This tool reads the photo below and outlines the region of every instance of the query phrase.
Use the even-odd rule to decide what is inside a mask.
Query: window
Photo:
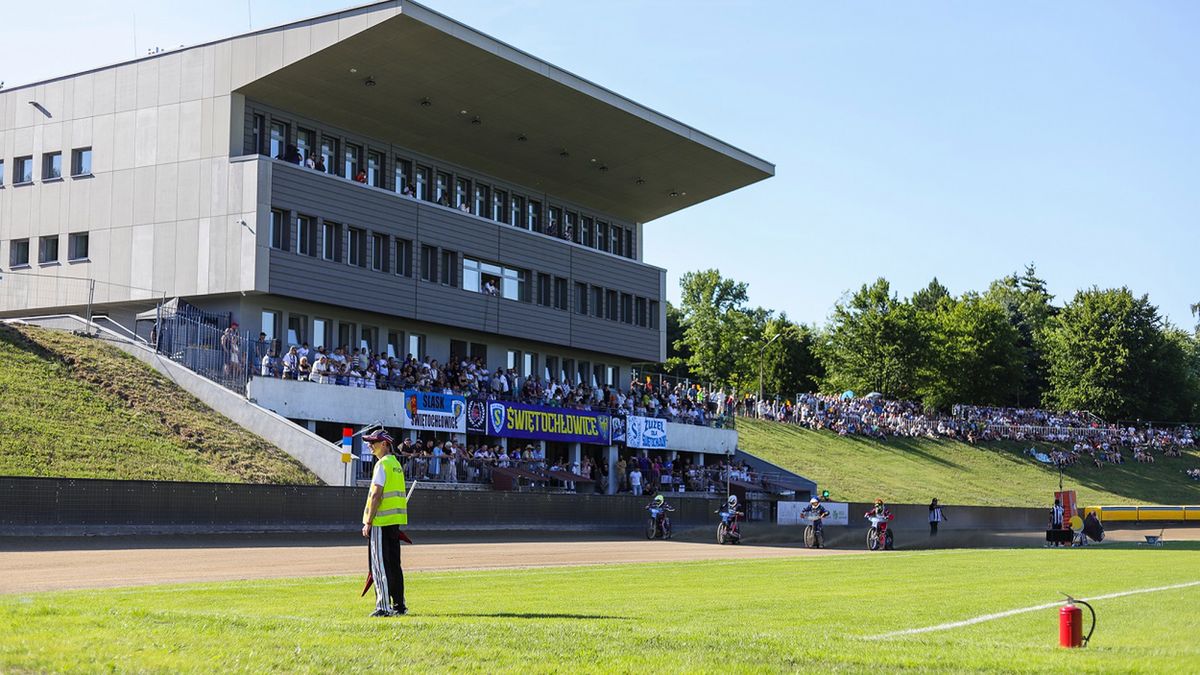
[[[507,208],[507,195],[505,191],[498,190],[493,190],[492,194],[490,218],[498,222],[506,223],[508,215]]]
[[[312,347],[315,349],[329,347],[331,340],[331,322],[325,319],[314,319],[313,324],[313,342]]]
[[[0,158],[0,188],[4,185],[5,178],[4,169],[4,160]]]
[[[269,310],[263,310],[261,313],[261,332],[265,334],[268,343],[273,343],[276,339],[279,333],[279,326],[280,312]]]
[[[555,291],[555,308],[560,310],[567,311],[569,307],[568,283],[567,279],[559,277],[554,277]]]
[[[349,240],[348,261],[351,266],[366,267],[366,235],[365,231],[357,228],[350,227],[348,230]]]
[[[545,365],[546,370],[549,374],[549,379],[556,382],[560,375],[558,368],[558,358],[553,356],[546,356],[545,361],[546,367]]]
[[[580,282],[575,282],[575,305],[576,313],[582,315],[588,314],[588,289],[587,284]]]
[[[648,301],[649,311],[649,324],[651,328],[656,330],[660,328],[660,306],[658,301],[652,300]]]
[[[491,194],[488,186],[476,183],[474,191],[474,202],[472,212],[476,215],[483,217],[490,217],[490,210]]]
[[[322,222],[322,256],[325,260],[337,262],[341,262],[342,258],[342,244],[341,227],[339,224],[328,221]]]
[[[602,318],[603,316],[605,293],[604,289],[598,286],[594,286],[590,288],[592,293],[591,302],[592,315],[598,318]]]
[[[29,239],[13,240],[10,244],[10,267],[15,267],[28,266],[30,261],[29,250]]]
[[[388,260],[389,247],[386,236],[381,234],[371,234],[371,269],[375,271],[384,271],[389,269]]]
[[[326,172],[332,175],[337,175],[337,161],[338,139],[327,136],[323,136],[321,142],[321,147],[320,152],[321,162]]]
[[[32,156],[16,157],[14,169],[14,184],[20,184],[31,183],[33,180],[33,160]]]
[[[424,356],[426,339],[424,335],[410,334],[408,342],[408,353],[418,359],[420,359]]]
[[[413,245],[412,241],[398,238],[395,242],[395,251],[397,264],[396,269],[396,274],[406,277],[413,277]]]
[[[559,229],[563,223],[562,218],[562,208],[555,206],[548,207],[548,221],[545,229],[545,233],[551,236],[558,236],[561,234]]]
[[[475,293],[486,292],[493,295],[498,294],[501,272],[500,266],[482,263],[476,259],[464,258],[463,263],[463,289]]]
[[[478,358],[485,364],[487,364],[487,345],[482,343],[471,343],[470,348],[470,357],[473,359]]]
[[[624,255],[630,258],[636,258],[635,235],[634,228],[629,228],[625,230],[625,240]]]
[[[527,280],[528,273],[523,270],[504,268],[503,273],[503,280],[501,290],[502,297],[511,300],[524,301],[528,301]]]
[[[287,215],[284,211],[277,209],[270,210],[270,221],[269,246],[274,249],[281,250],[289,250],[290,246],[290,242],[287,219]]]
[[[369,354],[374,355],[376,352],[375,348],[376,342],[376,329],[372,327],[367,327],[363,326],[361,330],[358,345],[359,348],[365,348]]]
[[[518,350],[508,350],[507,355],[506,368],[508,369],[517,370],[521,363],[521,352]]]
[[[578,233],[577,228],[578,218],[577,214],[566,210],[563,215],[563,230],[561,234],[564,239],[578,243]]]
[[[508,223],[518,227],[527,228],[527,224],[524,217],[525,202],[523,197],[514,194],[511,198],[509,211],[510,215]]]
[[[457,253],[453,251],[443,250],[441,257],[441,284],[449,286],[457,286],[458,279],[457,274],[458,267],[457,260]]]
[[[583,216],[580,221],[580,232],[579,243],[589,247],[594,247],[593,234],[593,219],[588,216]]]
[[[296,136],[296,145],[302,161],[305,162],[311,158],[315,164],[316,140],[316,132],[308,129],[298,128]]]
[[[405,188],[411,185],[412,177],[412,162],[398,158],[395,160],[394,177],[395,182],[394,189],[397,193],[403,193]]]
[[[305,316],[294,314],[288,314],[287,345],[301,345],[308,342],[305,332],[305,328],[307,325],[307,320]]]
[[[430,179],[431,171],[428,167],[418,166],[415,172],[415,197],[421,200],[432,201],[430,193]]]
[[[526,228],[536,232],[543,232],[542,223],[541,206],[540,202],[533,200],[528,200],[527,205],[527,223]]]
[[[88,147],[76,149],[72,151],[72,176],[87,176],[92,174],[92,149]]]
[[[621,293],[621,321],[628,324],[633,324],[633,297],[629,294]]]
[[[297,218],[298,239],[297,244],[297,253],[302,255],[313,256],[317,256],[317,239],[318,235],[317,220],[310,216],[299,215]]]
[[[367,155],[367,184],[376,187],[382,187],[383,175],[383,158],[381,154],[370,150]]]
[[[403,333],[396,331],[388,331],[388,339],[386,347],[386,355],[390,358],[402,358],[401,350],[404,344]]]
[[[611,246],[611,252],[617,255],[623,255],[623,230],[620,226],[612,225],[611,230],[612,239]]]
[[[355,343],[356,329],[356,324],[349,322],[338,322],[338,346],[347,349],[353,347]]]
[[[455,179],[454,199],[452,205],[455,208],[461,208],[464,203],[469,205],[471,188],[469,179],[460,177]]]
[[[59,259],[59,237],[56,235],[44,236],[39,238],[39,264],[46,264],[57,263]]]
[[[435,179],[433,201],[444,206],[451,206],[450,187],[451,178],[448,173],[442,172],[436,172]]]
[[[465,359],[469,355],[468,345],[465,341],[453,339],[450,340],[450,360],[456,362]]]
[[[422,245],[421,250],[421,280],[429,282],[436,282],[438,278],[436,274],[437,252],[436,247],[426,245]]]
[[[68,253],[70,261],[80,261],[89,259],[89,235],[86,231],[82,233],[74,233],[69,235],[68,244]]]
[[[281,122],[272,121],[270,125],[269,150],[268,155],[273,158],[278,159],[284,159],[288,135],[288,128],[286,124]]]
[[[618,293],[614,290],[608,290],[606,299],[607,303],[606,310],[607,308],[606,318],[610,320],[618,320],[618,313],[619,309],[618,304]]]
[[[342,175],[347,178],[356,179],[362,162],[361,156],[362,150],[360,146],[346,143],[343,158],[343,168],[344,172]]]
[[[597,248],[602,251],[609,251],[609,227],[607,223],[601,221],[597,221],[596,226],[596,238]]]
[[[573,359],[564,358],[562,362],[562,372],[564,379],[570,383],[575,381],[575,363]]]
[[[647,327],[647,322],[646,312],[647,308],[647,302],[645,298],[639,297],[635,301],[635,324],[640,327]]]
[[[537,278],[537,294],[536,301],[538,305],[548,307],[553,305],[551,279],[550,275],[542,273],[538,273]]]
[[[522,366],[519,372],[522,377],[536,377],[537,365],[537,354],[527,352],[523,354]]]
[[[579,361],[577,369],[577,381],[590,386],[590,376],[591,364],[586,361]]]

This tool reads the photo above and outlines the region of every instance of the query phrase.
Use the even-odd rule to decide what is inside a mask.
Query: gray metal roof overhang
[[[251,99],[428,155],[634,222],[646,222],[772,176],[773,165],[417,5],[404,2],[404,12],[238,89]],[[369,76],[376,85],[364,86]]]

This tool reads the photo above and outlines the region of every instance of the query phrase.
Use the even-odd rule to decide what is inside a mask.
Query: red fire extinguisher
[[[1060,608],[1059,617],[1059,642],[1061,647],[1070,648],[1076,648],[1088,645],[1096,624],[1095,611],[1089,603],[1067,596],[1067,604]],[[1091,614],[1092,622],[1086,637],[1082,633],[1082,612],[1076,603],[1086,606]]]

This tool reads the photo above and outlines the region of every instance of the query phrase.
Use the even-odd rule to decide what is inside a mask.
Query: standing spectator
[[[255,361],[259,360],[269,352],[271,351],[270,346],[267,340],[265,332],[260,332],[258,338],[253,345],[254,349],[252,356]]]
[[[941,506],[940,506],[937,498],[933,498],[929,506],[929,513],[930,535],[932,537],[937,535],[938,528],[938,524],[946,520]]]
[[[432,458],[429,464],[429,469],[427,475],[430,479],[441,480],[441,469],[442,457],[444,453],[441,445],[434,442],[432,452]]]
[[[372,479],[372,483],[362,517],[362,536],[369,539],[370,572],[376,587],[376,607],[371,616],[392,616],[406,614],[403,573],[401,566],[400,542],[403,535],[399,527],[407,523],[407,497],[404,472],[393,452],[393,439],[382,429],[364,436],[363,441],[369,445],[374,456],[379,459]]]
[[[241,360],[240,347],[240,337],[237,332],[238,324],[233,322],[224,332],[219,340],[224,358],[224,372],[227,377],[237,377],[240,373]]]
[[[635,496],[642,496],[642,474],[638,466],[635,464],[629,475],[629,479],[632,493]]]
[[[297,347],[292,345],[282,359],[282,375],[283,379],[297,379],[297,374],[299,370],[299,359]]]

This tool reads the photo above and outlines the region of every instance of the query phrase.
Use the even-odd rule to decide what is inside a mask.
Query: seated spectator
[[[367,174],[365,170],[359,168],[359,170],[352,179],[357,183],[366,184],[367,182]]]

